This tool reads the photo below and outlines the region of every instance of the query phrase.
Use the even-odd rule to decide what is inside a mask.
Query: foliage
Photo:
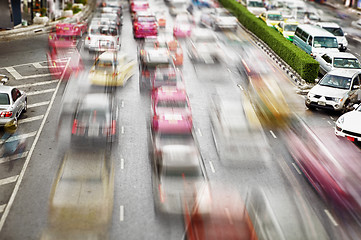
[[[65,10],[72,10],[72,3],[70,2],[69,1],[64,9]]]
[[[75,6],[71,9],[73,10],[73,14],[75,14],[81,11],[81,9],[77,6]]]
[[[80,3],[84,5],[84,7],[87,3],[87,0],[76,0],[74,2],[76,3]]]
[[[45,16],[46,16],[47,10],[47,9],[43,7],[43,8],[40,9],[40,12],[42,17]]]

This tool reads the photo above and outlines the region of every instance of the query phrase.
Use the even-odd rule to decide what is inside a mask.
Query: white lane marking
[[[273,132],[271,129],[270,132],[274,139],[275,138],[276,140],[277,137]]]
[[[5,67],[6,72],[7,71],[17,80],[23,79],[23,76],[18,73],[14,68],[15,67]]]
[[[21,64],[10,66],[13,67],[17,67],[29,65],[36,63],[43,63],[47,64],[47,61],[43,61],[39,62],[27,63]],[[7,67],[3,67],[1,68],[0,69],[4,69]]]
[[[215,169],[212,162],[210,160],[209,162],[211,169],[212,172],[215,173]]]
[[[238,88],[239,88],[243,91],[244,91],[243,87],[239,84],[237,84]]]
[[[8,162],[14,160],[22,158],[27,156],[28,152],[28,151],[25,152],[17,154],[7,157],[0,158],[0,164]]]
[[[38,61],[38,63],[32,63],[32,64],[34,67],[39,69],[39,68],[43,69],[44,68],[48,69],[49,68],[56,68],[52,66],[45,66],[41,65]]]
[[[356,55],[361,56],[359,53],[355,53]]]
[[[199,136],[203,137],[201,136],[203,136],[201,131],[199,127],[198,129],[198,132]]]
[[[50,101],[50,103],[45,114],[42,122],[38,130],[34,141],[29,151],[22,169],[19,175],[18,181],[16,183],[13,191],[11,195],[6,208],[0,220],[0,232],[1,232],[7,217],[13,204],[18,191],[26,170],[31,158],[32,154],[39,139],[49,114],[52,106],[55,100],[56,95],[60,86],[61,81],[64,77],[65,71],[68,67],[69,63],[69,60],[66,65],[63,73]]]
[[[28,84],[18,85],[14,87],[18,88],[22,88],[27,87],[37,86],[56,83],[60,80],[50,80],[52,81],[47,81],[34,83]]]
[[[300,176],[302,174],[298,167],[297,167],[295,163],[292,163],[293,166]]]
[[[42,119],[44,116],[45,115],[40,115],[38,116],[32,117],[30,118],[22,119],[18,121],[19,124],[22,123],[30,122]]]
[[[122,157],[121,160],[120,165],[121,169],[124,169],[124,159]]]
[[[329,125],[333,125],[328,119],[327,123],[328,121]]]
[[[122,126],[121,129],[121,134],[124,134],[124,126]]]
[[[33,104],[28,105],[28,109],[31,108],[42,106],[47,105],[51,102],[49,101],[43,101],[45,102],[41,102]]]
[[[330,119],[334,121],[335,119],[331,116],[330,115]]]
[[[0,140],[0,144],[3,144],[5,142],[10,142],[18,140],[32,137],[36,135],[37,131],[33,131],[35,132],[32,132],[24,134],[16,135],[9,138],[5,141],[4,140]]]
[[[2,204],[4,205],[0,205],[0,212],[1,214],[4,210],[6,206],[6,204]]]
[[[18,179],[19,175],[16,175],[14,176],[2,179],[0,179],[0,186],[7,184],[12,183],[16,181]]]
[[[327,215],[334,226],[338,226],[338,224],[331,214],[327,209],[324,209],[324,210],[326,214]]]
[[[121,107],[124,108],[124,100],[122,100],[121,103]]]
[[[24,76],[23,75],[21,79],[37,78],[50,76],[55,75],[59,75],[62,73],[60,72],[55,72],[57,73],[52,73],[40,74],[32,75]]]
[[[31,96],[36,95],[47,93],[54,92],[55,90],[55,88],[51,89],[49,89],[37,91],[29,92],[28,91],[27,96]]]
[[[122,204],[120,207],[120,220],[121,222],[124,221],[124,207]]]

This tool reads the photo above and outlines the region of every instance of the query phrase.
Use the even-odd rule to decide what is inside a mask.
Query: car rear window
[[[344,36],[344,34],[341,28],[334,28],[328,27],[324,27],[324,29],[336,36]]]
[[[0,105],[9,105],[10,103],[9,95],[5,93],[0,93]]]
[[[157,107],[162,108],[188,108],[188,105],[186,100],[176,101],[178,100],[162,100],[157,102]]]

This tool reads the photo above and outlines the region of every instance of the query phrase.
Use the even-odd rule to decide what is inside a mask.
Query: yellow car
[[[273,11],[267,11],[259,15],[259,18],[263,21],[269,26],[272,27],[277,24],[284,20],[282,15],[279,11],[275,11],[271,10]]]
[[[287,39],[292,42],[293,42],[293,38],[295,33],[295,31],[299,23],[296,21],[283,21],[285,22],[281,22],[274,26],[275,29],[282,35]]]
[[[105,86],[124,86],[129,79],[134,75],[136,62],[137,61],[128,59],[127,55],[121,53],[113,52],[104,52],[97,58],[93,66],[90,71],[89,77],[92,85]]]

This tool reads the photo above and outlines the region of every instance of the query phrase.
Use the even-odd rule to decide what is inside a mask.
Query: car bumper
[[[318,99],[317,99],[310,98],[306,99],[305,103],[307,107],[310,107],[323,109],[335,111],[339,112],[343,110],[343,103],[339,103],[332,101],[318,101]]]
[[[153,31],[136,31],[134,32],[134,36],[137,38],[142,38],[152,36],[157,36],[157,31],[155,30]]]
[[[174,30],[173,35],[176,37],[189,37],[191,35],[191,31],[189,30],[190,31],[186,31]]]
[[[349,131],[345,129],[343,129],[336,125],[335,130],[335,132],[336,136],[343,137],[344,137],[352,141],[360,141],[361,143],[361,133],[357,133],[352,131]]]
[[[14,120],[15,119],[15,115],[14,117],[8,118],[0,118],[0,126],[3,126],[7,123]]]

